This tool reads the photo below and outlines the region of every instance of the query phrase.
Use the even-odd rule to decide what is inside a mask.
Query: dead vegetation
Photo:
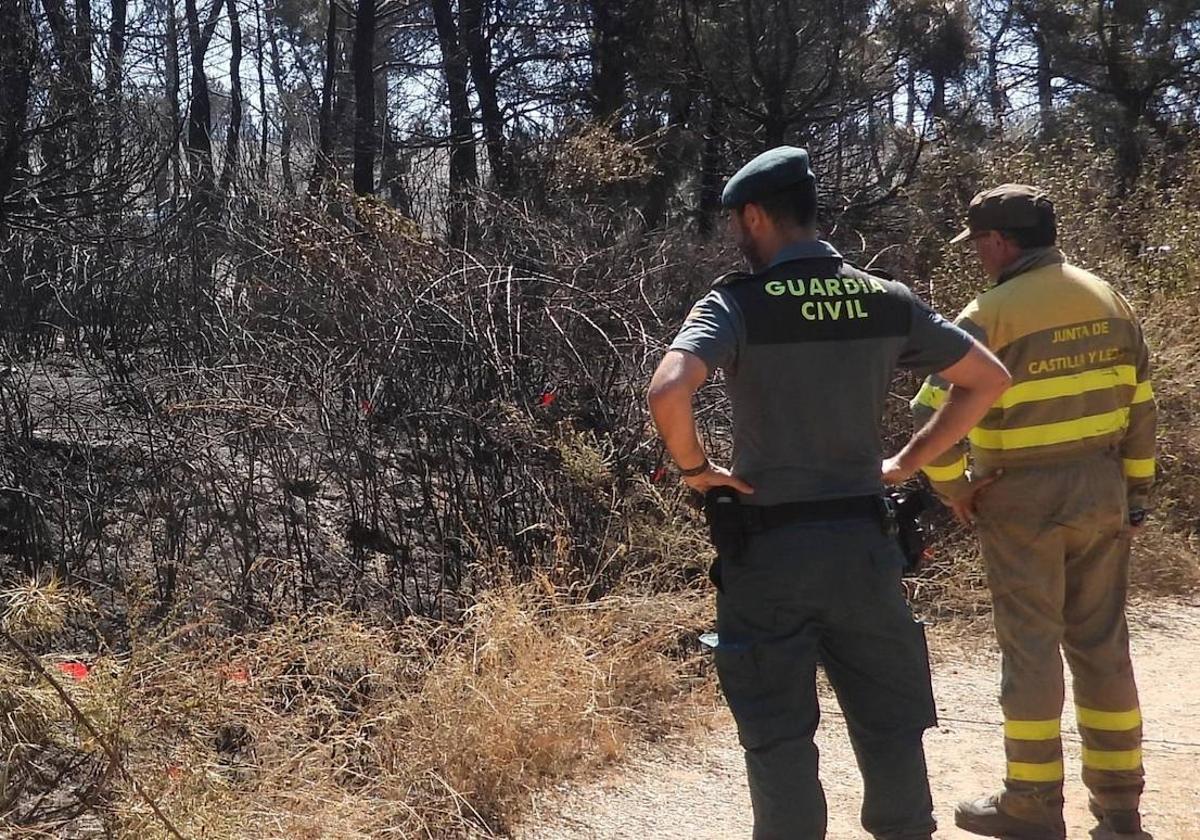
[[[0,492],[0,549],[5,551],[3,629],[34,658],[0,644],[0,812],[7,837],[96,836],[183,837],[452,837],[504,835],[536,789],[618,758],[631,742],[704,720],[712,686],[694,638],[712,622],[705,572],[709,556],[696,512],[662,468],[661,450],[648,432],[641,394],[650,367],[691,301],[732,258],[678,238],[631,238],[612,214],[576,207],[554,221],[479,195],[478,249],[468,255],[431,240],[386,206],[335,191],[303,206],[255,206],[227,231],[184,231],[125,254],[110,307],[83,276],[45,272],[38,296],[19,284],[2,345],[10,367],[0,382],[4,475]],[[951,312],[978,290],[976,266],[943,243],[978,181],[971,171],[1046,184],[1060,199],[1064,245],[1074,259],[1118,283],[1136,300],[1155,348],[1163,429],[1159,515],[1139,541],[1134,590],[1148,598],[1196,590],[1199,438],[1193,427],[1200,309],[1186,282],[1198,270],[1188,237],[1200,228],[1200,167],[1173,172],[1174,187],[1129,196],[1130,207],[1161,197],[1154,213],[1134,214],[1078,188],[1107,166],[1085,149],[1058,158],[1011,150],[993,161],[946,149],[906,200],[907,244],[880,261]],[[921,612],[943,622],[985,617],[987,593],[971,536],[936,516],[934,562],[911,586]],[[727,442],[719,388],[705,390],[702,415],[716,452]],[[905,435],[911,380],[898,382],[885,428],[893,445]],[[98,734],[86,727],[47,679],[59,684]]]
[[[612,597],[588,604],[564,595],[543,578],[535,584],[491,590],[469,609],[459,625],[417,619],[387,629],[343,612],[311,614],[230,638],[218,622],[201,621],[160,636],[142,638],[128,652],[103,651],[44,659],[49,672],[120,753],[120,762],[186,837],[447,837],[501,833],[527,801],[531,790],[619,757],[631,741],[673,729],[697,705],[693,690],[706,679],[695,636],[708,620],[704,597]],[[48,684],[8,650],[1,657],[0,707],[6,711],[1,745],[10,757],[6,790],[43,785],[37,771],[57,751],[69,756],[76,776],[105,783],[103,800],[72,806],[97,812],[76,822],[84,826],[98,817],[118,836],[146,838],[171,836]],[[55,585],[6,592],[5,630],[32,640],[83,616]],[[12,819],[13,836],[50,836],[68,814],[20,796],[12,816],[32,809],[41,819]]]

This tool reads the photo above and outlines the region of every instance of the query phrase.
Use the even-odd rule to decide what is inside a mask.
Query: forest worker
[[[1007,184],[976,194],[967,211],[968,226],[952,242],[971,241],[993,286],[969,304],[957,323],[996,353],[1012,372],[1014,384],[970,433],[968,443],[955,444],[924,469],[934,487],[963,521],[976,520],[993,600],[995,629],[1002,656],[1001,696],[1007,765],[1003,792],[959,805],[954,819],[961,828],[980,835],[1055,840],[1066,837],[1063,816],[1063,766],[1059,724],[1065,696],[1060,647],[1072,671],[1083,767],[1099,838],[1145,838],[1138,811],[1143,784],[1140,711],[1130,658],[1125,608],[1132,531],[1141,526],[1154,473],[1156,411],[1150,380],[1149,353],[1133,310],[1119,294],[1097,277],[1067,263],[1057,246],[1054,207],[1045,193],[1029,185]],[[944,378],[932,377],[912,403],[920,426],[946,397]],[[968,448],[976,474],[967,473]]]
[[[936,723],[923,630],[913,619],[899,582],[904,558],[886,529],[880,496],[883,482],[901,482],[971,429],[1009,383],[1005,369],[984,347],[923,304],[906,287],[856,269],[816,235],[817,188],[806,150],[780,146],[753,159],[730,179],[722,195],[733,234],[753,273],[725,274],[693,308],[650,383],[648,398],[653,420],[687,485],[702,493],[725,487],[730,503],[719,546],[716,669],[745,750],[756,840],[818,840],[826,835],[826,808],[813,738],[819,718],[814,669],[820,660],[839,697],[865,784],[862,823],[875,838],[929,838],[935,829],[923,748],[923,731]],[[878,426],[896,367],[940,374],[952,386],[943,409],[895,456],[884,462]],[[694,392],[719,368],[723,369],[733,412],[732,469],[712,464],[698,438],[692,406]]]

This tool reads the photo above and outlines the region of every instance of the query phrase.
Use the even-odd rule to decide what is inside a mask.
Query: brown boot
[[[1095,801],[1089,799],[1089,809],[1098,822],[1097,827],[1091,831],[1092,840],[1153,840],[1152,835],[1142,829],[1140,814],[1137,810],[1106,810],[1097,805]]]
[[[958,804],[955,810],[955,824],[960,828],[971,833],[984,836],[1006,838],[1010,840],[1066,840],[1065,824],[1060,813],[1056,819],[1043,823],[1022,819],[1002,811],[1002,796],[992,795],[972,801],[965,801]]]

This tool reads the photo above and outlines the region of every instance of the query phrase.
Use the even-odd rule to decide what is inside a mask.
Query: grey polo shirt
[[[694,354],[712,371],[723,369],[733,412],[733,471],[756,489],[744,502],[765,505],[804,500],[868,495],[880,492],[882,451],[879,429],[890,385],[897,367],[923,375],[943,370],[961,359],[972,345],[972,338],[928,307],[903,284],[873,276],[847,263],[829,243],[808,240],[786,247],[766,270],[754,275],[735,275],[724,278],[694,306],[670,348]]]

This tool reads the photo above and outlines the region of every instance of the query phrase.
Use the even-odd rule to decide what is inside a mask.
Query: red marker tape
[[[77,681],[83,681],[89,674],[89,669],[87,665],[81,662],[72,661],[57,663],[57,667],[60,672],[71,677]]]
[[[230,683],[235,684],[244,685],[249,683],[249,675],[248,668],[229,665],[218,667],[218,673],[221,678]]]

